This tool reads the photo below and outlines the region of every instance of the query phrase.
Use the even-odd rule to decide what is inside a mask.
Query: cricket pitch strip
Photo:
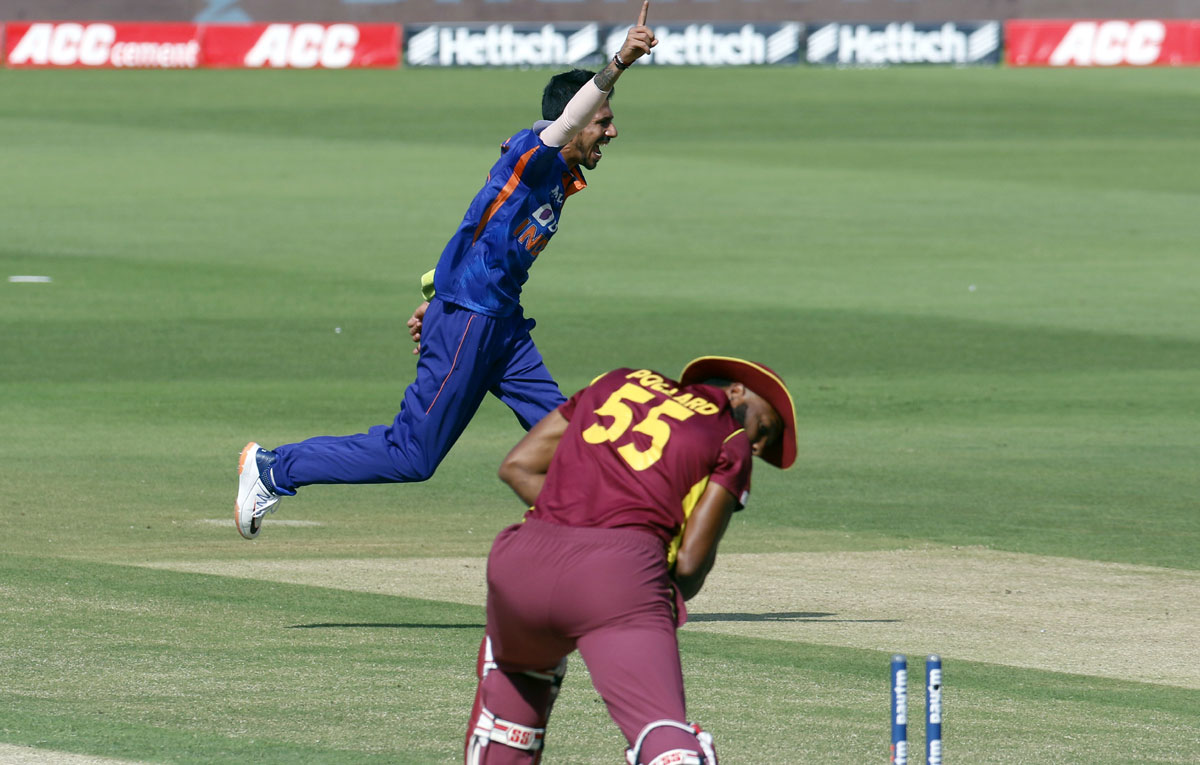
[[[932,547],[890,551],[746,554],[721,555],[701,594],[688,604],[691,621],[682,629],[913,654],[938,653],[947,658],[1200,689],[1200,666],[1192,655],[1200,624],[1200,572],[1000,552],[979,548]],[[485,603],[484,558],[386,558],[242,561],[235,567],[240,577],[475,605]],[[229,575],[229,561],[178,561],[150,565],[177,571]]]

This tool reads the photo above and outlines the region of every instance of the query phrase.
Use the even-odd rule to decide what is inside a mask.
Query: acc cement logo
[[[406,30],[416,30],[406,37],[406,59],[409,66],[558,66],[579,64],[590,58],[599,59],[599,25],[591,24],[565,32],[550,24],[537,27],[508,24],[491,24],[484,26],[461,26],[433,25],[422,27],[406,25]]]
[[[940,25],[891,22],[887,24],[850,24],[830,23],[819,26],[808,35],[806,58],[809,63],[857,66],[885,66],[893,64],[962,64],[998,63],[1000,55],[1000,23],[995,21],[966,23],[947,22]]]

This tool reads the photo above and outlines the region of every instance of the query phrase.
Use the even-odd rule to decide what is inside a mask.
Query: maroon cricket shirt
[[[700,384],[685,386],[650,370],[622,368],[605,374],[561,405],[558,410],[570,423],[555,452],[543,488],[527,517],[565,526],[642,529],[657,536],[674,550],[684,523],[710,481],[720,484],[737,499],[739,509],[747,503],[752,465],[751,444],[733,414],[727,397],[721,388]]]

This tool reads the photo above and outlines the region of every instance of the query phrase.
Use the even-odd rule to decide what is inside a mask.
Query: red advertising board
[[[273,24],[209,25],[204,26],[204,57],[206,66],[234,68],[319,68],[336,69],[352,67],[395,67],[399,64],[400,28],[396,24],[308,23],[271,23]]]
[[[1088,20],[1011,20],[1005,24],[1006,59],[1010,66],[1083,67],[1102,66],[1167,66],[1200,65],[1200,20],[1114,19],[1092,19]]]
[[[209,25],[164,22],[11,22],[0,29],[5,61],[14,68],[193,68],[200,67],[247,68],[310,68],[395,67],[399,64],[401,29],[397,24],[296,23]]]
[[[106,68],[195,68],[201,64],[201,46],[198,25],[186,23],[33,22],[9,22],[4,39],[5,60],[10,67],[25,68],[68,67],[73,68],[101,67]]]

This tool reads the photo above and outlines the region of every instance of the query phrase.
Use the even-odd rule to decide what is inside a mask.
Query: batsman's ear
[[[796,456],[796,429],[795,408],[791,395],[783,381],[771,368],[759,363],[731,357],[715,356],[699,357],[686,365],[678,380],[685,385],[709,379],[721,379],[746,381],[746,387],[765,399],[782,419],[784,427],[782,435],[763,452],[762,457],[769,463],[785,469],[792,465]]]

